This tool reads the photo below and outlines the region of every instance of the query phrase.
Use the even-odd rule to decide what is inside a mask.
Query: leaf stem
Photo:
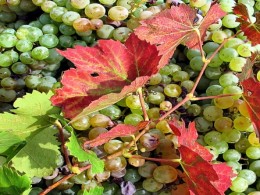
[[[197,29],[196,28],[196,32],[198,36],[199,47],[200,49],[202,60],[204,63],[206,60],[205,56],[202,46],[204,44],[202,44],[200,31]]]
[[[141,87],[137,89],[137,91],[140,101],[142,109],[144,115],[144,119],[145,121],[149,121],[149,118],[147,112],[146,113],[145,102],[143,96],[142,88]]]
[[[63,152],[65,159],[66,164],[70,170],[71,166],[72,167],[71,163],[69,159],[69,156],[67,150],[65,146],[65,141],[63,132],[63,128],[61,124],[57,119],[54,123],[54,125],[58,128],[60,136],[61,142],[61,148]]]

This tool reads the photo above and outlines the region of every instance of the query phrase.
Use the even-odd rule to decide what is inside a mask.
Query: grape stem
[[[189,100],[194,101],[202,100],[213,99],[218,98],[232,96],[239,95],[241,94],[219,94],[221,95],[211,96],[197,97],[193,97]]]
[[[146,113],[145,102],[143,96],[142,88],[141,87],[137,89],[137,91],[140,101],[142,109],[143,115],[144,115],[144,119],[145,121],[149,121],[149,118],[147,112]]]
[[[38,195],[45,195],[49,192],[54,189],[58,186],[63,182],[67,180],[77,174],[74,173],[72,173],[70,174],[63,177],[63,178],[49,186],[43,191]],[[87,166],[80,168],[80,172],[82,172],[90,168],[91,166],[92,165],[87,165]]]
[[[64,154],[66,164],[69,169],[72,167],[71,163],[69,159],[69,156],[67,150],[65,146],[65,141],[63,132],[63,128],[61,124],[57,119],[54,123],[54,124],[58,129],[61,141],[61,148]]]

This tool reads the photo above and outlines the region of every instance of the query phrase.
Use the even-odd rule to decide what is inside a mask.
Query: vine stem
[[[141,105],[143,114],[144,115],[144,119],[145,121],[149,121],[149,118],[147,112],[146,113],[145,102],[143,96],[142,88],[140,88],[142,87],[138,88],[137,93],[138,93]]]
[[[211,96],[198,97],[194,97],[189,100],[194,101],[204,100],[217,98],[226,97],[238,95],[241,95],[239,94],[219,94],[221,95]]]
[[[63,177],[63,178],[49,186],[47,187],[49,188],[47,188],[38,195],[45,195],[49,192],[54,189],[58,186],[63,182],[67,180],[77,174],[73,173],[72,173],[70,174]],[[87,166],[80,168],[80,173],[90,168],[91,166],[92,165],[87,165]]]
[[[61,124],[57,119],[54,123],[54,125],[58,128],[60,136],[61,142],[61,147],[64,154],[66,164],[69,169],[72,167],[71,163],[69,159],[69,156],[67,150],[65,146],[65,141],[63,132],[63,128]]]

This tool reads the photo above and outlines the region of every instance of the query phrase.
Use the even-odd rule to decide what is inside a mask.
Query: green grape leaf
[[[9,168],[5,166],[1,167],[0,168],[0,194],[5,195],[21,195],[21,194],[25,195],[25,191],[27,191],[26,195],[27,193],[28,195],[28,189],[32,188],[31,187],[31,179],[27,176],[29,175],[19,175],[13,168]]]
[[[102,195],[103,193],[104,188],[99,186],[94,187],[96,188],[91,188],[89,191],[85,190],[84,189],[83,195]]]
[[[32,94],[28,93],[22,98],[18,98],[13,104],[16,109],[11,110],[14,113],[6,113],[0,114],[0,132],[5,132],[5,131],[17,136],[22,140],[26,140],[30,136],[37,132],[37,131],[50,125],[49,114],[59,113],[59,108],[51,106],[50,97],[53,95],[50,91],[48,94],[44,93],[41,93],[37,91],[33,91]],[[1,141],[1,136],[0,139]]]
[[[78,142],[75,134],[74,131],[71,131],[71,135],[68,142],[66,144],[67,147],[70,152],[70,155],[72,155],[78,159],[78,161],[83,162],[88,160],[91,165],[92,174],[93,173],[100,173],[104,171],[104,162],[98,158],[94,152],[92,151],[84,151]]]
[[[64,51],[60,51],[58,52],[72,62],[73,62],[76,67],[66,71],[64,73],[61,81],[63,85],[62,89],[57,89],[54,96],[51,98],[52,104],[62,107],[65,117],[74,118],[81,113],[81,115],[86,115],[90,113],[101,109],[113,104],[122,99],[129,93],[134,92],[148,81],[151,75],[155,74],[163,64],[158,65],[161,57],[158,56],[158,52],[155,46],[139,39],[133,34],[131,34],[124,44],[113,40],[99,40],[94,47],[87,47],[77,46],[73,49],[69,48]]]
[[[195,48],[199,49],[200,41],[203,42],[208,27],[226,14],[220,7],[218,4],[214,4],[209,10],[206,15],[198,25],[196,21],[198,19],[196,15],[197,14],[197,10],[185,4],[181,4],[178,6],[172,6],[170,9],[166,9],[151,18],[141,21],[141,25],[135,29],[135,33],[141,40],[145,40],[154,45],[158,45],[159,54],[163,55],[161,61],[166,62],[167,63],[172,56],[177,46],[181,44],[185,45],[189,48]]]
[[[23,141],[16,135],[15,135],[10,132],[5,131],[1,131],[3,132],[0,132],[0,154],[2,154],[12,147],[13,146]]]
[[[60,160],[60,154],[59,147],[60,143],[57,140],[56,134],[58,133],[57,129],[52,126],[43,129],[36,134],[37,135],[32,136],[27,140],[27,144],[12,158],[12,166],[17,170],[22,173],[26,173],[30,177],[35,177],[33,176],[40,177],[47,176],[53,173],[54,169],[58,167],[57,166]]]

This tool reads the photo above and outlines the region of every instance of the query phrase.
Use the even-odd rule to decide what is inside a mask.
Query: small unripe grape
[[[72,127],[77,130],[87,130],[90,126],[90,120],[88,116],[84,116],[79,119],[71,123]]]
[[[93,116],[90,119],[90,123],[92,127],[103,127],[105,128],[112,125],[113,123],[110,118],[102,114],[97,114]]]

